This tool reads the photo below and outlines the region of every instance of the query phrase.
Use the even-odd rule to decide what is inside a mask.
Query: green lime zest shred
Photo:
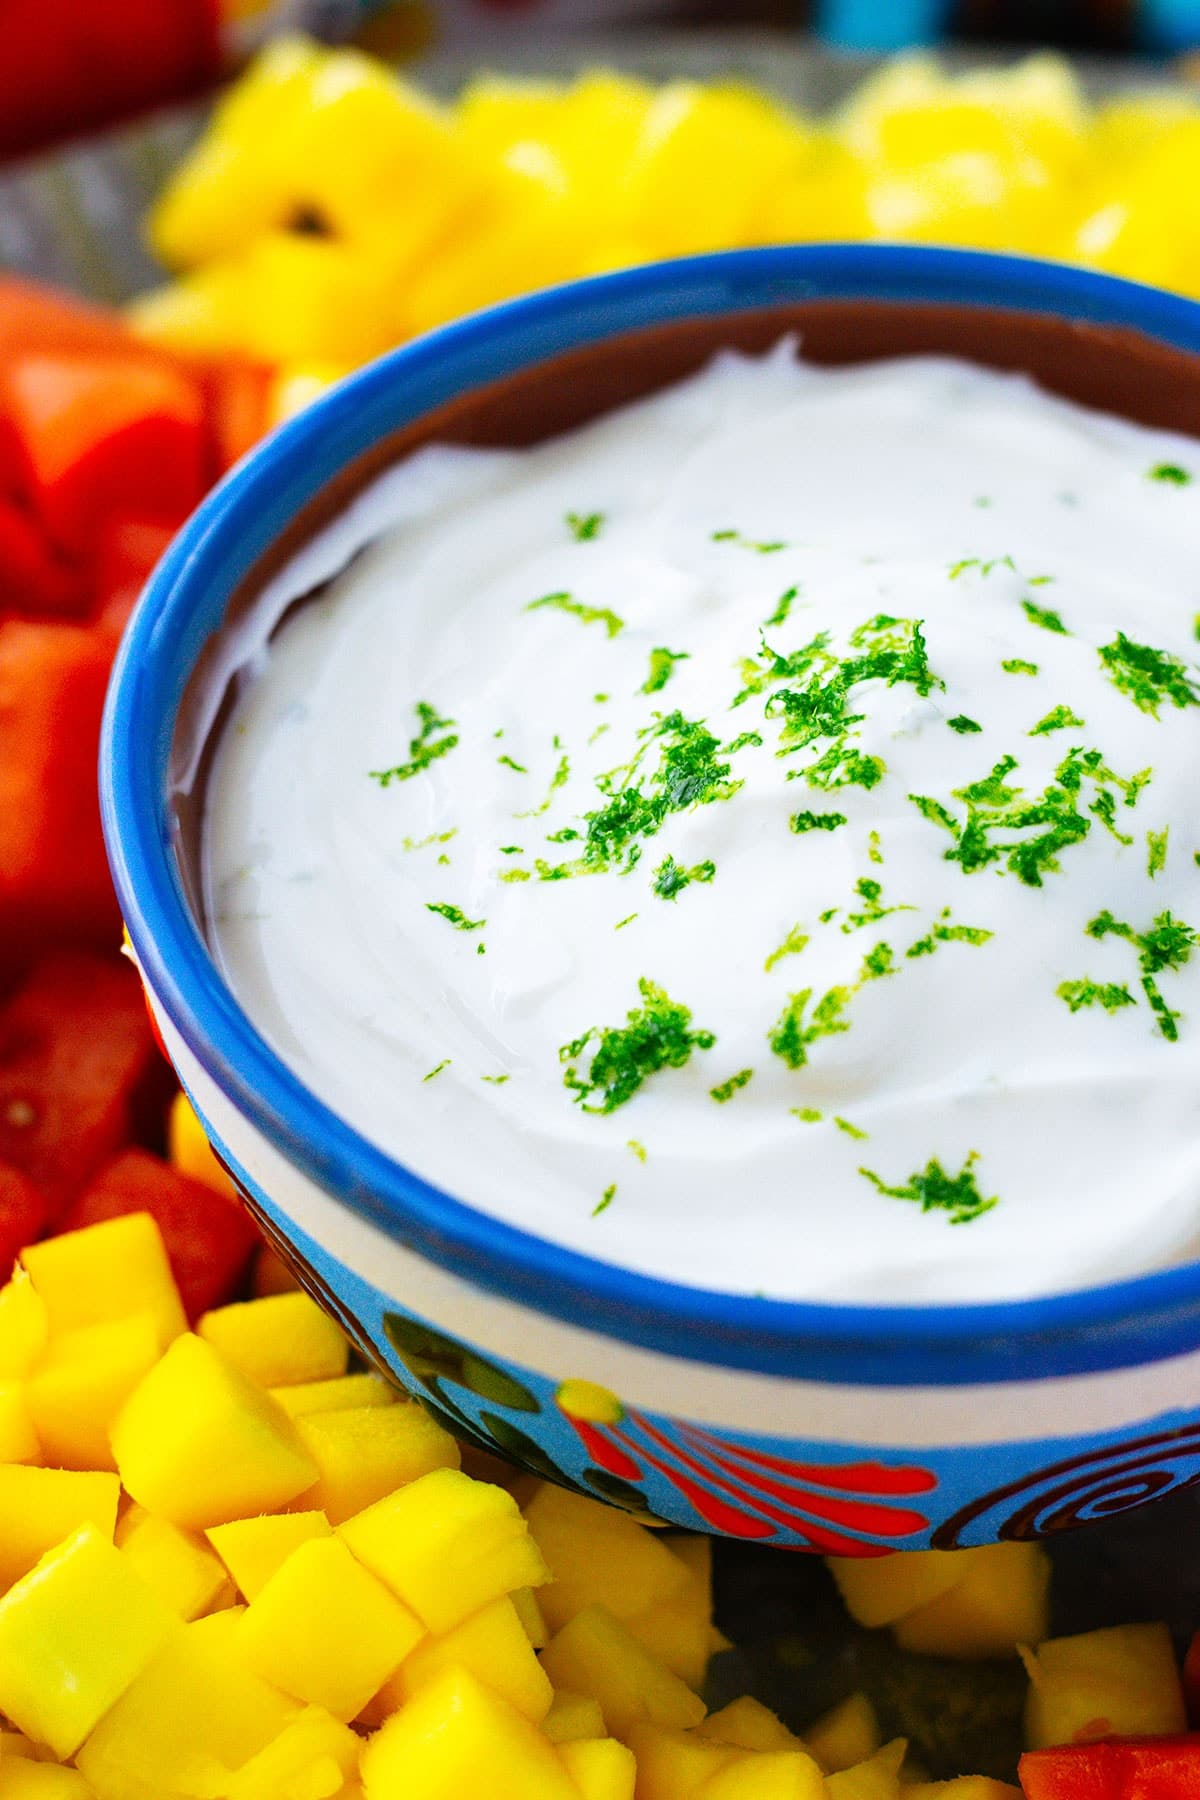
[[[446,1068],[450,1066],[452,1059],[446,1058],[425,1074],[422,1078],[422,1082],[427,1082],[433,1079],[438,1075]]]
[[[563,1080],[584,1112],[607,1115],[630,1100],[651,1076],[667,1068],[683,1068],[695,1050],[709,1051],[717,1041],[713,1032],[693,1029],[690,1008],[671,1000],[664,989],[644,976],[637,983],[643,1004],[628,1011],[624,1027],[592,1027],[560,1049],[558,1058],[566,1065]],[[585,1071],[580,1061],[590,1049],[591,1057]]]
[[[432,764],[455,748],[459,742],[454,720],[441,716],[436,709],[426,701],[418,701],[415,706],[418,722],[418,731],[409,744],[409,761],[399,763],[388,769],[369,771],[369,777],[385,790],[394,781],[401,782],[409,780],[428,769]],[[445,736],[437,737],[437,732],[445,732]]]
[[[1100,660],[1113,685],[1143,712],[1157,718],[1160,705],[1167,702],[1179,709],[1200,704],[1200,690],[1183,660],[1171,652],[1138,643],[1119,631],[1116,640],[1099,650]]]
[[[1060,635],[1071,635],[1058,612],[1048,608],[1043,608],[1029,598],[1024,598],[1021,603],[1026,617],[1030,623],[1047,631]]]
[[[810,941],[809,936],[802,931],[801,927],[797,924],[790,929],[783,941],[766,959],[763,970],[769,973],[776,964],[787,956],[801,953]]]
[[[1080,717],[1067,705],[1059,705],[1046,714],[1027,734],[1032,737],[1047,735],[1062,729],[1073,728],[1084,728],[1087,722]]]
[[[1169,839],[1169,827],[1164,827],[1161,831],[1147,830],[1147,848],[1148,852],[1147,869],[1148,876],[1153,879],[1166,867]]]
[[[708,859],[688,869],[677,863],[672,855],[668,855],[655,872],[652,891],[661,898],[673,901],[684,888],[695,882],[704,884],[711,883],[715,876],[716,864]]]
[[[1155,464],[1148,472],[1148,479],[1168,485],[1183,486],[1190,485],[1193,479],[1191,473],[1180,465],[1167,462]]]
[[[972,734],[981,732],[983,728],[977,721],[964,714],[959,714],[947,719],[947,726],[961,735]]]
[[[690,652],[675,652],[664,646],[651,648],[649,672],[647,678],[638,691],[648,695],[661,691],[666,686],[674,671],[675,664],[681,661],[690,659]]]
[[[923,1171],[915,1172],[902,1184],[890,1185],[873,1171],[860,1167],[859,1172],[883,1195],[917,1203],[923,1212],[942,1211],[948,1215],[948,1223],[954,1225],[970,1223],[992,1210],[998,1203],[998,1196],[985,1198],[979,1189],[974,1170],[979,1155],[972,1151],[956,1176],[949,1175],[936,1158],[931,1158]]]
[[[426,903],[426,909],[444,918],[457,930],[467,932],[478,930],[486,925],[486,919],[470,920],[459,907],[447,902],[437,902],[435,903]]]
[[[606,515],[599,512],[584,514],[571,511],[565,515],[564,521],[576,542],[585,542],[593,540],[598,536],[605,522]]]
[[[569,591],[559,591],[541,597],[527,604],[524,609],[527,613],[542,610],[555,610],[577,619],[584,625],[603,624],[609,639],[615,638],[624,628],[624,621],[609,608],[591,607],[577,600]]]
[[[1167,911],[1161,912],[1143,932],[1116,918],[1106,909],[1090,921],[1086,929],[1088,936],[1097,941],[1113,936],[1125,940],[1137,953],[1141,987],[1162,1036],[1170,1042],[1178,1041],[1178,1023],[1182,1015],[1170,1008],[1158,984],[1158,977],[1165,972],[1177,972],[1189,962],[1193,950],[1200,946],[1200,932]],[[1116,984],[1098,984],[1085,977],[1082,982],[1063,982],[1056,991],[1074,1013],[1083,1006],[1106,1002],[1091,997],[1091,991],[1116,993]],[[1127,1004],[1127,1000],[1119,1000],[1105,1009],[1112,1011]]]
[[[612,1204],[617,1192],[617,1183],[612,1183],[604,1191],[601,1199],[592,1210],[592,1217],[596,1217],[603,1213]]]
[[[794,833],[801,834],[813,831],[831,832],[849,823],[847,816],[838,812],[817,812],[805,810],[794,814],[790,820],[790,828]]]
[[[730,1100],[736,1092],[745,1087],[752,1078],[754,1072],[752,1068],[745,1068],[710,1089],[710,1097],[715,1101],[722,1104]]]
[[[1036,677],[1039,673],[1039,665],[1020,658],[1013,658],[1002,661],[1001,666],[1003,671],[1012,674]]]

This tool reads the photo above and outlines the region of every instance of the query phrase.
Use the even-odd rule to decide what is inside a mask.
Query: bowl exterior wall
[[[682,1528],[822,1554],[877,1555],[894,1549],[951,1548],[1046,1536],[1127,1510],[1200,1479],[1200,1352],[1109,1372],[993,1384],[871,1387],[773,1377],[660,1353],[523,1306],[451,1273],[347,1208],[286,1159],[223,1094],[150,995],[166,1046],[215,1149],[273,1247],[343,1327],[364,1358],[404,1387],[460,1439],[582,1493]]]

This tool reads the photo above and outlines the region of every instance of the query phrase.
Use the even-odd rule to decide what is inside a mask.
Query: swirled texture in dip
[[[362,554],[285,622],[245,674],[208,788],[206,871],[212,940],[234,992],[287,1062],[348,1120],[423,1176],[496,1216],[606,1259],[688,1283],[789,1297],[968,1300],[1078,1287],[1196,1255],[1200,1236],[1200,682],[1196,667],[1200,446],[1070,406],[1018,378],[931,358],[818,371],[784,348],[758,361],[727,355],[694,379],[529,452],[426,450],[357,504]],[[274,591],[279,606],[305,586],[303,567]]]

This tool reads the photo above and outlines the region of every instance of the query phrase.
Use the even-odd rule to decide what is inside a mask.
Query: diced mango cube
[[[130,1397],[113,1425],[111,1443],[124,1486],[141,1505],[185,1528],[198,1529],[279,1507],[312,1485],[319,1472],[289,1420],[268,1396],[200,1337],[186,1333],[175,1341]]]
[[[554,1632],[587,1606],[605,1605],[613,1616],[629,1619],[661,1603],[685,1594],[694,1587],[690,1572],[664,1541],[622,1512],[548,1483],[543,1485],[525,1510],[529,1527],[550,1570],[552,1580],[538,1595],[549,1627]]]
[[[202,1540],[135,1505],[118,1524],[115,1542],[150,1587],[186,1622],[200,1617],[218,1601],[227,1581],[225,1566],[212,1549]]]
[[[604,1718],[598,1703],[591,1697],[564,1690],[554,1692],[551,1707],[541,1723],[542,1734],[551,1742],[560,1744],[575,1740],[599,1737],[604,1734]]]
[[[450,1669],[412,1699],[368,1741],[361,1758],[361,1775],[368,1800],[460,1800],[479,1791],[481,1776],[486,1780],[487,1800],[580,1800],[579,1793],[561,1765],[556,1751],[528,1719],[464,1670]]]
[[[131,1393],[159,1360],[161,1349],[161,1325],[152,1312],[140,1312],[55,1336],[44,1359],[27,1381],[26,1392],[30,1412],[48,1464],[76,1470],[116,1470],[109,1436],[112,1424]]]
[[[174,1096],[168,1113],[167,1136],[169,1160],[180,1172],[226,1195],[233,1194],[233,1185],[230,1178],[214,1154],[203,1126],[191,1105],[186,1094],[181,1091]]]
[[[0,1710],[26,1735],[49,1746],[61,1759],[72,1756],[94,1725],[131,1684],[179,1622],[126,1559],[94,1525],[83,1524],[16,1583],[0,1601]]]
[[[30,1411],[24,1385],[17,1380],[0,1380],[0,1465],[37,1463],[41,1457],[41,1446]]]
[[[626,1628],[649,1652],[698,1691],[703,1685],[708,1664],[712,1621],[708,1596],[700,1580],[693,1577],[682,1591],[625,1620]]]
[[[392,1680],[399,1704],[408,1700],[450,1667],[463,1667],[536,1724],[545,1719],[554,1697],[551,1685],[532,1647],[510,1598],[504,1595],[469,1616],[445,1634],[427,1637],[406,1657]]]
[[[871,1758],[828,1776],[826,1782],[828,1800],[900,1800],[901,1790],[900,1774],[907,1748],[905,1740],[894,1740],[876,1752]]]
[[[85,1524],[91,1524],[105,1540],[112,1542],[121,1487],[114,1474],[82,1472],[15,1466],[0,1466],[0,1591],[27,1574],[45,1554]]]
[[[264,1388],[325,1381],[344,1375],[350,1347],[339,1326],[305,1292],[296,1292],[226,1306],[206,1313],[197,1321],[197,1334],[218,1349],[236,1367]]]
[[[965,1571],[963,1560],[975,1553],[968,1551],[902,1551],[879,1557],[830,1557],[825,1559],[848,1610],[857,1623],[870,1628],[885,1626],[928,1603],[963,1579]]]
[[[51,1336],[147,1312],[157,1319],[161,1349],[186,1330],[186,1319],[157,1223],[146,1213],[118,1217],[26,1247],[21,1260],[46,1308]]]
[[[9,1281],[0,1288],[0,1379],[21,1378],[28,1374],[43,1353],[49,1336],[49,1320],[46,1306],[27,1273],[18,1266]]]
[[[547,1578],[546,1566],[512,1497],[502,1489],[476,1481],[454,1469],[436,1469],[343,1523],[339,1532],[355,1556],[416,1613],[433,1633],[444,1633],[490,1601],[519,1587],[540,1586]],[[399,1408],[385,1410],[373,1416],[388,1418]]]
[[[772,1711],[752,1696],[742,1696],[711,1715],[697,1728],[697,1734],[713,1742],[751,1751],[781,1751],[811,1747],[806,1738],[803,1742],[793,1734]]]
[[[238,1641],[247,1664],[266,1681],[302,1702],[324,1708],[346,1724],[357,1715],[423,1636],[422,1623],[353,1557],[343,1541],[332,1536],[315,1538],[297,1548],[252,1601],[242,1621]]]
[[[460,1460],[459,1448],[449,1433],[414,1400],[389,1407],[370,1406],[301,1416],[294,1422],[299,1439],[318,1470],[318,1481],[301,1497],[303,1507],[321,1509],[336,1526],[434,1470],[457,1470]]]
[[[601,1606],[592,1606],[576,1614],[553,1638],[543,1654],[543,1665],[554,1687],[591,1695],[600,1703],[608,1733],[622,1738],[639,1721],[683,1729],[699,1724],[707,1710],[699,1696],[667,1668],[644,1650],[623,1625]]]
[[[225,1794],[230,1777],[280,1735],[299,1709],[251,1672],[236,1654],[237,1613],[215,1615],[177,1629],[96,1727],[76,1757],[79,1768],[105,1800],[153,1800],[180,1795],[213,1797]]]
[[[857,1692],[848,1696],[804,1731],[804,1744],[827,1772],[837,1772],[869,1760],[881,1747],[882,1738],[875,1708],[866,1694]]]
[[[623,1735],[636,1760],[638,1800],[692,1800],[707,1790],[707,1784],[724,1768],[734,1761],[738,1753],[733,1747],[716,1743],[695,1731],[655,1724],[643,1720],[631,1724]]]
[[[0,1760],[0,1800],[94,1800],[93,1790],[78,1771],[54,1763],[22,1760],[10,1762]]]
[[[342,1795],[358,1769],[361,1741],[348,1727],[320,1708],[308,1707],[287,1723],[280,1734],[236,1773],[225,1791],[226,1800],[331,1800]]]
[[[249,1518],[210,1528],[206,1533],[209,1542],[228,1570],[238,1589],[247,1601],[254,1600],[274,1574],[301,1545],[314,1539],[331,1535],[332,1528],[325,1514],[319,1511],[303,1511]]]
[[[37,1748],[32,1741],[19,1732],[0,1726],[0,1767],[8,1758],[36,1758]]]
[[[826,1800],[825,1779],[817,1762],[803,1750],[735,1753],[735,1758],[701,1789],[702,1800]]]
[[[540,1650],[548,1643],[550,1634],[535,1590],[529,1586],[513,1590],[510,1597],[529,1640],[534,1648]]]
[[[964,1577],[952,1587],[894,1623],[896,1642],[903,1648],[918,1652],[971,1659],[1015,1654],[1017,1643],[1038,1644],[1048,1634],[1050,1567],[1045,1551],[1035,1543],[1007,1542],[955,1554],[965,1559]]]
[[[1121,1626],[1044,1641],[1036,1651],[1022,1655],[1031,1679],[1025,1714],[1026,1744],[1034,1749],[1113,1736],[1170,1735],[1185,1730],[1185,1711],[1180,1677],[1167,1625],[1153,1623]]]
[[[635,1758],[628,1748],[613,1738],[598,1737],[590,1739],[578,1739],[561,1743],[558,1751],[559,1759],[583,1800],[634,1800],[638,1772]]]
[[[272,1396],[289,1416],[294,1417],[320,1412],[329,1412],[394,1405],[400,1397],[395,1389],[380,1377],[371,1373],[358,1373],[327,1380],[321,1380],[271,1389]]]

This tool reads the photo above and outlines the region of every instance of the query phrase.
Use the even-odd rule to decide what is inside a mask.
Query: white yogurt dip
[[[255,654],[251,640],[208,790],[205,871],[211,942],[234,993],[287,1063],[345,1119],[429,1181],[497,1217],[594,1256],[688,1284],[782,1297],[902,1302],[1025,1296],[1129,1275],[1200,1254],[1200,673],[1200,445],[1051,399],[1026,380],[935,358],[816,370],[785,346],[760,361],[725,354],[700,376],[530,452],[430,448],[389,474],[263,597],[258,636],[320,575],[342,570]]]

